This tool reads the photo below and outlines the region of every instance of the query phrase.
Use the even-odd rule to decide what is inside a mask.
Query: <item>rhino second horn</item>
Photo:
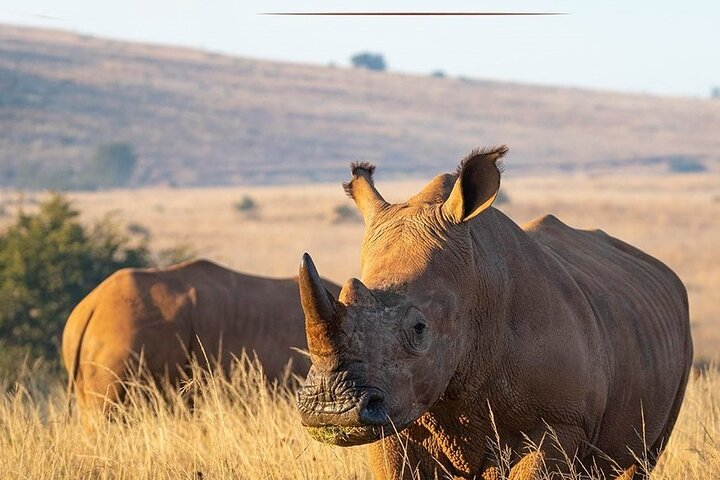
[[[339,298],[340,302],[346,305],[360,305],[369,306],[374,304],[377,302],[371,291],[357,278],[350,278],[343,286]]]
[[[334,353],[335,349],[333,339],[338,336],[339,323],[337,303],[325,287],[310,256],[306,252],[302,258],[299,273],[299,283],[301,304],[305,316],[306,332],[309,350],[311,355],[326,357]]]

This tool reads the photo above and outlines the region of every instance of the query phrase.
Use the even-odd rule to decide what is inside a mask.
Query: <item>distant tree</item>
[[[431,76],[435,78],[445,78],[446,76],[445,72],[441,70],[436,70],[431,73]]]
[[[696,173],[705,172],[707,169],[706,165],[701,161],[693,157],[677,156],[668,157],[668,167],[671,173]]]
[[[145,245],[131,246],[128,238],[120,234],[118,228],[107,219],[87,228],[78,222],[78,213],[63,195],[56,194],[40,205],[39,212],[34,214],[18,213],[16,220],[0,236],[0,371],[2,375],[24,358],[44,357],[58,366],[60,337],[66,319],[74,306],[99,283],[117,269],[129,266],[148,266],[150,257]]]
[[[359,68],[363,68],[374,71],[386,71],[387,66],[383,56],[379,53],[361,52],[351,57],[351,62],[354,67]]]
[[[97,146],[93,154],[91,160],[84,173],[87,183],[90,188],[99,188],[118,187],[125,186],[131,178],[137,163],[137,156],[132,145],[128,143],[110,143]]]
[[[239,201],[235,203],[235,209],[240,212],[247,213],[251,213],[257,210],[258,207],[257,204],[253,198],[245,194]]]
[[[716,99],[720,99],[720,86],[717,86],[711,89],[711,95],[710,93],[711,98]]]

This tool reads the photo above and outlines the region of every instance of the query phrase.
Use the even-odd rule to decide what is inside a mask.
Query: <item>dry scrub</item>
[[[290,389],[283,385],[268,385],[259,369],[246,367],[236,369],[229,379],[219,375],[204,375],[187,385],[184,394],[173,394],[167,403],[156,389],[131,384],[130,403],[117,409],[117,421],[109,422],[97,416],[67,417],[64,387],[58,383],[50,386],[35,384],[29,374],[26,382],[13,386],[3,386],[9,392],[0,399],[0,469],[4,478],[48,479],[53,478],[212,479],[229,478],[252,479],[364,479],[370,477],[363,448],[330,447],[311,440],[301,426]],[[692,378],[678,425],[652,479],[656,480],[707,479],[720,479],[720,373],[715,370]],[[187,400],[194,393],[194,408],[189,408]]]

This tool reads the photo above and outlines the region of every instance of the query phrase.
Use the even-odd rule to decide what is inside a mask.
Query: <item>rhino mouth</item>
[[[390,417],[385,399],[387,398],[382,391],[374,387],[360,386],[354,381],[335,382],[332,389],[320,388],[316,385],[306,385],[297,392],[297,404],[303,425],[312,438],[323,443],[341,446],[352,446],[374,442],[399,431]]]
[[[394,429],[381,426],[352,426],[327,425],[316,427],[306,427],[308,434],[315,440],[324,443],[344,447],[361,445],[374,442],[394,433]]]

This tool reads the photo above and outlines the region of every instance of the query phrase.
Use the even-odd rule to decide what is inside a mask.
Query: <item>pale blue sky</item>
[[[63,0],[0,0],[0,22],[47,26],[114,38],[191,46],[236,55],[301,62],[346,64],[350,55],[364,49],[383,53],[392,70],[425,74],[439,68],[450,74],[502,80],[676,95],[707,96],[712,86],[720,85],[720,0],[687,0],[683,2],[664,0],[560,0],[448,1],[408,0],[360,1],[344,0],[129,0],[121,1]],[[562,11],[571,15],[558,17],[414,18],[265,17],[258,12],[298,10],[419,10]]]

